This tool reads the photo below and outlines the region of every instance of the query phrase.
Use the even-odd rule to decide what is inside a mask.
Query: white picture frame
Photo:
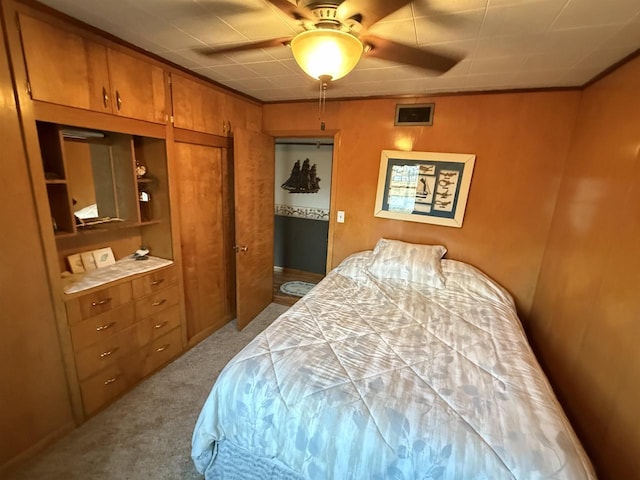
[[[67,260],[72,273],[75,274],[80,273],[84,273],[85,271],[84,265],[80,253],[67,256]]]
[[[476,156],[472,154],[429,152],[411,152],[392,150],[382,150],[374,214],[375,217],[397,220],[426,223],[461,228],[463,223]]]
[[[100,268],[114,264],[115,264],[115,258],[113,253],[111,247],[104,247],[106,248],[99,249],[92,251],[93,257],[95,260],[96,267]]]
[[[85,271],[89,272],[97,269],[97,267],[95,259],[93,255],[93,251],[88,251],[84,252],[81,252],[80,254]]]

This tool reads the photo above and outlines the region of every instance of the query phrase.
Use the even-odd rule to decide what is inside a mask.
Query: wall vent
[[[428,126],[433,124],[433,119],[435,104],[433,103],[429,103],[427,104],[397,104],[394,125],[401,126]]]

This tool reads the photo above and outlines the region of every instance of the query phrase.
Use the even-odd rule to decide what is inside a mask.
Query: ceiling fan
[[[292,37],[284,37],[219,48],[197,50],[203,55],[215,55],[287,45],[291,47],[294,58],[304,72],[323,83],[341,78],[350,72],[356,66],[362,55],[409,65],[439,73],[445,73],[460,61],[462,57],[451,55],[446,55],[402,44],[368,33],[369,28],[378,21],[410,3],[412,0],[313,0],[297,5],[287,0],[265,0],[295,20],[300,21],[304,30]]]

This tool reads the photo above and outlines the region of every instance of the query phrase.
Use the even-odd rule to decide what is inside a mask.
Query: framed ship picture
[[[475,155],[471,154],[427,152],[410,152],[390,150],[383,150],[381,156],[377,193],[374,213],[376,217],[457,227],[462,227],[475,159]]]

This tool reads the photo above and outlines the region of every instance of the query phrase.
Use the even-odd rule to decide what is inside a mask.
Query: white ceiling
[[[461,53],[466,57],[448,73],[438,76],[423,70],[372,58],[363,58],[353,72],[330,86],[326,97],[360,97],[529,88],[580,86],[640,47],[640,0],[417,0],[374,25],[370,33],[395,41],[438,51]],[[207,57],[194,52],[196,48],[229,45],[292,35],[302,30],[301,26],[264,0],[40,0],[45,4],[231,88],[263,101],[271,101],[318,98],[318,84],[303,73],[295,63],[288,47],[246,51],[230,55]]]

